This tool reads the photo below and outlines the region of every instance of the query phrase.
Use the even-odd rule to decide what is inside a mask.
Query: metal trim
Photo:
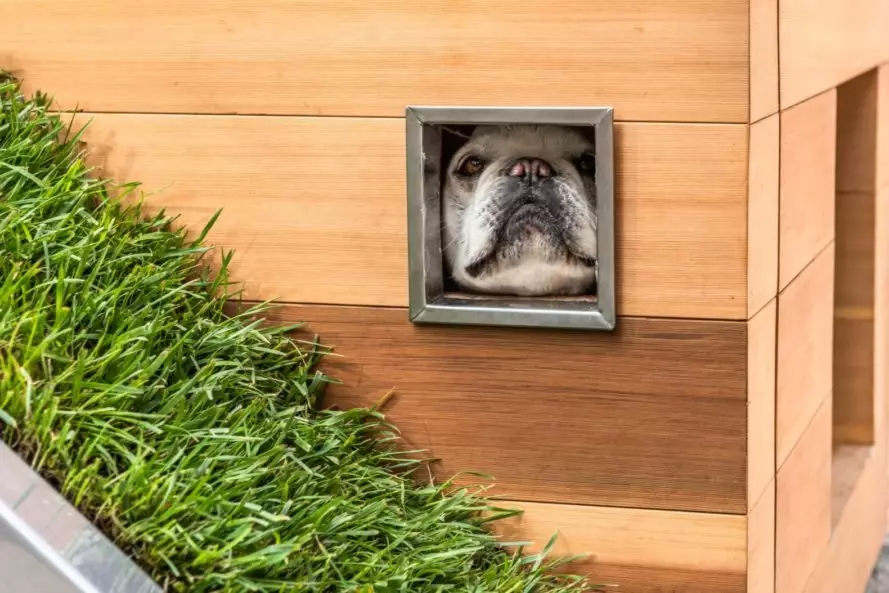
[[[490,325],[612,331],[616,325],[614,230],[614,172],[613,107],[493,107],[407,106],[406,111],[408,268],[409,272],[409,320],[419,324]],[[441,230],[439,172],[441,166],[440,139],[436,125],[506,125],[517,123],[531,123],[582,126],[593,126],[596,144],[598,237],[598,273],[597,300],[595,304],[574,303],[553,299],[539,299],[539,305],[510,299],[486,298],[474,299],[469,303],[443,295],[443,271],[440,244]]]
[[[161,593],[162,589],[143,570],[58,492],[4,443],[0,441],[0,517],[0,544],[5,544],[39,561],[44,583],[48,578],[64,584],[66,591],[85,593]],[[10,565],[14,556],[7,553],[8,558],[0,556],[0,571],[7,585],[17,582],[17,566]],[[18,593],[45,593],[16,584]],[[40,508],[43,513],[35,514],[33,508]],[[24,512],[26,506],[33,510]]]

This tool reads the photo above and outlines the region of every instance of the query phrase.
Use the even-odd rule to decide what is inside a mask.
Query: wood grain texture
[[[757,501],[752,505],[747,517],[747,584],[746,593],[775,593],[775,554],[776,488],[774,478]]]
[[[877,118],[876,125],[877,129],[876,136],[876,166],[877,188],[879,189],[889,185],[889,65],[883,65],[877,71]]]
[[[564,570],[589,574],[591,582],[618,586],[614,590],[629,593],[741,593],[745,591],[747,518],[742,515],[726,515],[661,511],[645,509],[611,508],[531,503],[514,504],[510,502],[505,506],[523,508],[524,515],[504,520],[496,529],[508,541],[534,541],[529,551],[539,550],[557,530],[560,536],[552,553],[556,558],[579,554],[588,555],[586,559],[567,565]]]
[[[776,580],[775,591],[782,593],[802,593],[812,571],[831,537],[831,413],[830,395],[822,399],[815,415],[777,475],[776,492]]]
[[[889,435],[885,428],[889,411],[889,329],[889,65],[884,65],[878,69],[877,166],[877,174],[878,184],[875,207],[875,283],[874,330],[874,415],[877,428],[875,441],[885,443]],[[885,457],[889,459],[889,453]]]
[[[749,136],[748,211],[747,222],[748,246],[747,267],[747,316],[752,317],[777,294],[778,279],[779,211],[779,151],[780,117],[776,114],[750,125]]]
[[[428,1],[384,0],[370,3],[353,0],[267,0],[259,4],[236,1],[162,0],[147,7],[134,0],[88,0],[73,4],[59,0],[29,0],[29,10],[20,10],[20,0],[0,1],[0,39],[4,40],[3,58],[23,74],[30,88],[52,89],[65,106],[97,111],[400,116],[408,104],[471,105],[611,105],[620,120],[740,122],[747,121],[747,0],[676,0],[641,4],[633,0],[577,0],[544,6],[532,0]]]
[[[886,468],[886,450],[884,443],[873,449],[833,531],[829,544],[822,552],[810,575],[804,593],[842,593],[864,591],[880,551],[887,527],[886,509],[889,505]]]
[[[776,467],[775,460],[776,349],[777,331],[777,300],[773,300],[748,323],[748,377],[747,438],[748,506],[752,505],[759,500],[767,486],[774,481]]]
[[[750,21],[749,25],[750,91],[750,122],[756,122],[779,111],[778,4],[778,0],[749,0]]]
[[[873,69],[842,84],[836,90],[837,101],[836,162],[836,187],[839,192],[872,192],[876,190],[878,111],[878,100],[879,88],[878,71]]]
[[[835,440],[840,443],[857,444],[872,444],[875,434],[874,400],[875,278],[875,191],[839,192],[837,199],[837,208],[834,325],[833,379],[834,393],[833,407]]]
[[[621,318],[615,334],[445,326],[416,326],[409,323],[406,309],[289,306],[277,309],[273,321],[307,321],[306,339],[317,333],[324,344],[334,347],[341,357],[327,359],[322,368],[343,383],[330,386],[325,403],[345,408],[374,404],[383,392],[395,388],[396,394],[384,411],[403,434],[405,447],[422,449],[439,461],[433,467],[438,477],[449,478],[458,472],[475,471],[493,476],[494,494],[515,500],[744,514],[746,510],[746,323]],[[478,478],[460,477],[461,484]]]
[[[874,276],[875,261],[876,203],[876,188],[868,191],[841,191],[837,193],[836,204],[836,250],[837,254],[835,295],[837,314],[838,318],[855,319],[873,318],[875,281]]]
[[[831,468],[831,514],[832,530],[840,522],[845,512],[845,507],[856,489],[865,469],[873,456],[874,450],[870,445],[856,445],[838,444],[837,437],[834,432]],[[836,431],[836,422],[834,422],[834,431]]]
[[[779,4],[780,97],[782,110],[808,99],[884,62],[889,56],[889,46],[884,42],[889,36],[889,4],[882,0],[781,0]]]
[[[779,268],[779,288],[783,289],[833,238],[835,217],[836,103],[836,90],[831,90],[781,113],[781,147],[779,237],[780,245]]]
[[[834,396],[833,403],[834,425],[834,438],[836,443],[867,445],[873,444],[875,436],[874,397],[874,326],[873,319],[844,319],[838,316],[835,320],[834,357],[833,370]]]
[[[128,115],[100,114],[85,134],[96,161],[119,180],[140,180],[151,194],[147,203],[181,215],[182,223],[199,230],[219,207],[224,210],[208,241],[237,251],[234,279],[246,281],[245,298],[260,300],[275,298],[291,302],[406,307],[408,298],[407,269],[404,121],[399,119],[312,118]],[[616,126],[616,206],[617,306],[620,315],[746,319],[746,126],[738,125],[620,124]]]
[[[835,228],[836,239],[833,383],[834,387],[833,412],[835,443],[872,444],[874,437],[874,316],[876,203],[877,183],[878,71],[872,70],[839,86],[837,90],[837,156],[836,179],[837,190]]]
[[[889,124],[889,88],[886,84],[886,67],[878,72],[879,96],[877,103],[877,178],[875,235],[875,294],[872,320],[874,324],[873,447],[839,446],[834,453],[833,513],[835,525],[830,544],[823,552],[804,593],[837,593],[864,590],[886,533],[887,517],[885,509],[889,506],[889,488],[887,466],[887,399],[889,395],[889,326],[889,218],[889,189],[880,182],[880,170],[889,164],[885,126]],[[860,315],[857,321],[870,322],[870,315]]]
[[[832,391],[833,313],[833,295],[834,249],[832,244],[820,254],[778,298],[777,374],[776,393],[776,467],[780,468],[802,435],[825,396]]]

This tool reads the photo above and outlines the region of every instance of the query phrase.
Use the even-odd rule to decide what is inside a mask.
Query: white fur
[[[584,265],[569,256],[558,260],[546,257],[546,242],[533,235],[523,244],[523,257],[498,266],[490,273],[474,278],[466,274],[466,268],[490,248],[495,230],[494,217],[490,215],[491,209],[497,210],[498,184],[504,183],[504,178],[496,172],[510,159],[521,157],[543,158],[562,173],[560,199],[564,204],[572,206],[575,229],[571,237],[573,250],[592,260],[597,258],[596,212],[585,192],[581,177],[569,159],[592,147],[588,140],[575,130],[548,126],[510,126],[501,128],[479,128],[473,136],[453,157],[449,166],[443,194],[443,242],[444,254],[451,266],[455,280],[464,287],[478,292],[522,295],[527,296],[580,294],[595,280],[595,269]],[[454,168],[468,152],[485,154],[491,160],[472,190],[468,191],[453,179]]]

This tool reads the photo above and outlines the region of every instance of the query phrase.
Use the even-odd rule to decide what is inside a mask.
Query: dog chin
[[[583,294],[595,279],[595,270],[591,267],[563,262],[549,262],[540,260],[522,261],[513,267],[491,269],[482,276],[473,278],[461,269],[456,273],[454,278],[460,287],[474,292],[527,297],[544,296],[574,296]]]

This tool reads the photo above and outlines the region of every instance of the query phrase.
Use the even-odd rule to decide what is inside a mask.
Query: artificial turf
[[[283,328],[260,323],[266,303],[232,315],[223,305],[238,296],[227,275],[231,252],[208,272],[204,234],[188,235],[164,212],[149,215],[139,202],[138,185],[117,186],[87,168],[79,133],[51,110],[51,99],[40,92],[26,98],[14,77],[0,73],[0,436],[168,591],[297,591],[385,593],[446,591],[480,593],[538,592],[563,593],[587,590],[581,578],[554,575],[548,555],[526,555],[492,537],[487,521],[505,514],[480,492],[417,479],[422,465],[389,447],[397,434],[377,409],[323,410],[316,401],[330,379],[317,368],[326,351],[320,344],[294,341]]]

